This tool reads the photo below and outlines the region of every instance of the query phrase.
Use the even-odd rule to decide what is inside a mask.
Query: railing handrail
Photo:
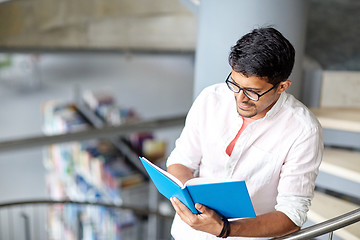
[[[297,240],[308,239],[323,235],[334,231],[339,229],[350,225],[360,221],[360,208],[357,209],[328,220],[311,226],[300,230],[294,233],[278,238],[272,238],[275,240]],[[145,216],[151,214],[162,217],[167,218],[173,218],[175,215],[160,213],[162,212],[155,211],[145,208],[136,207],[122,204],[107,203],[99,202],[81,201],[61,200],[37,199],[36,200],[16,201],[10,202],[0,203],[0,209],[8,207],[26,205],[48,204],[52,205],[55,204],[73,204],[82,205],[101,206],[111,208],[118,208],[126,210],[130,210],[137,214]]]
[[[355,223],[360,221],[360,208],[357,209],[352,211],[341,215],[337,217],[328,220],[311,226],[300,230],[296,232],[283,237],[278,238],[274,238],[274,240],[298,240],[309,239],[326,234]]]
[[[100,138],[105,138],[118,136],[122,136],[126,135],[130,133],[160,129],[177,126],[183,126],[185,121],[185,115],[181,115],[183,116],[178,116],[169,118],[165,118],[150,120],[125,123],[118,126],[106,126],[96,129],[91,128],[91,129],[70,133],[47,136],[43,135],[22,138],[5,141],[0,141],[0,152],[12,151],[21,149],[26,148],[36,147],[40,147],[53,144],[61,143],[73,141],[80,141],[93,139]]]
[[[62,200],[40,199],[32,199],[34,200],[15,201],[0,203],[0,210],[3,208],[18,206],[29,205],[38,205],[45,204],[49,205],[62,204],[88,205],[89,206],[98,206],[110,208],[116,208],[126,210],[130,210],[134,212],[136,214],[144,216],[153,215],[166,218],[172,218],[175,216],[172,214],[165,214],[158,211],[151,210],[147,208],[144,208],[133,206],[123,204],[107,203],[102,202],[82,201]]]

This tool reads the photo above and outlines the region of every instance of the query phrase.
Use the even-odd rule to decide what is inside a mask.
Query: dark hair
[[[291,43],[278,31],[273,28],[269,27],[267,28],[263,28],[255,29],[251,32],[245,35],[237,41],[236,45],[232,47],[229,57],[229,63],[233,70],[246,76],[265,77],[268,82],[274,85],[282,81],[287,80],[293,68],[295,55],[295,50]]]

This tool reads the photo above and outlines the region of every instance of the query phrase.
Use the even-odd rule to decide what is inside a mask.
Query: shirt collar
[[[279,112],[282,107],[284,103],[287,99],[288,98],[288,94],[286,92],[282,92],[279,98],[274,105],[266,114],[264,118],[270,118],[277,114]]]
[[[282,92],[279,98],[274,105],[266,114],[264,118],[270,118],[277,114],[280,110],[282,107],[284,103],[287,99],[288,98],[288,94],[286,92]],[[236,109],[236,102],[234,101],[232,101],[233,107],[236,110],[232,112],[234,116],[233,117],[242,123],[243,119],[242,118],[238,113]]]

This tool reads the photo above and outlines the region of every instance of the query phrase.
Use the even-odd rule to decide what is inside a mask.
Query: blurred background
[[[360,2],[356,0],[278,0],[266,1],[206,0],[110,0],[75,1],[29,0],[0,0],[0,203],[11,203],[38,199],[104,202],[114,204],[128,204],[156,211],[171,217],[173,212],[167,200],[158,195],[136,162],[136,156],[143,154],[162,167],[183,127],[182,121],[165,128],[165,124],[149,130],[139,129],[126,134],[118,127],[119,134],[100,134],[82,141],[67,135],[68,141],[50,145],[42,142],[47,140],[46,136],[100,130],[109,126],[120,127],[128,124],[185,117],[194,99],[204,87],[224,81],[231,69],[228,65],[227,58],[230,48],[244,34],[259,26],[274,26],[294,44],[297,53],[294,70],[290,78],[293,82],[289,91],[311,109],[323,125],[326,150],[317,182],[317,190],[307,225],[318,223],[358,208],[360,203]],[[7,205],[0,208],[0,239],[170,239],[171,218],[148,213],[138,215],[135,210],[121,209],[114,212],[105,206],[98,207],[57,204],[36,206],[25,204],[11,208]],[[358,223],[335,232],[334,239],[360,239],[360,225]],[[15,143],[15,147],[7,148],[10,143]]]

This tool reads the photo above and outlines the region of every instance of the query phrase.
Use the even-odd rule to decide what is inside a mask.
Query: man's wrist
[[[223,220],[223,226],[221,231],[219,235],[217,235],[217,237],[222,238],[227,238],[230,234],[230,224],[226,218],[221,219]]]

